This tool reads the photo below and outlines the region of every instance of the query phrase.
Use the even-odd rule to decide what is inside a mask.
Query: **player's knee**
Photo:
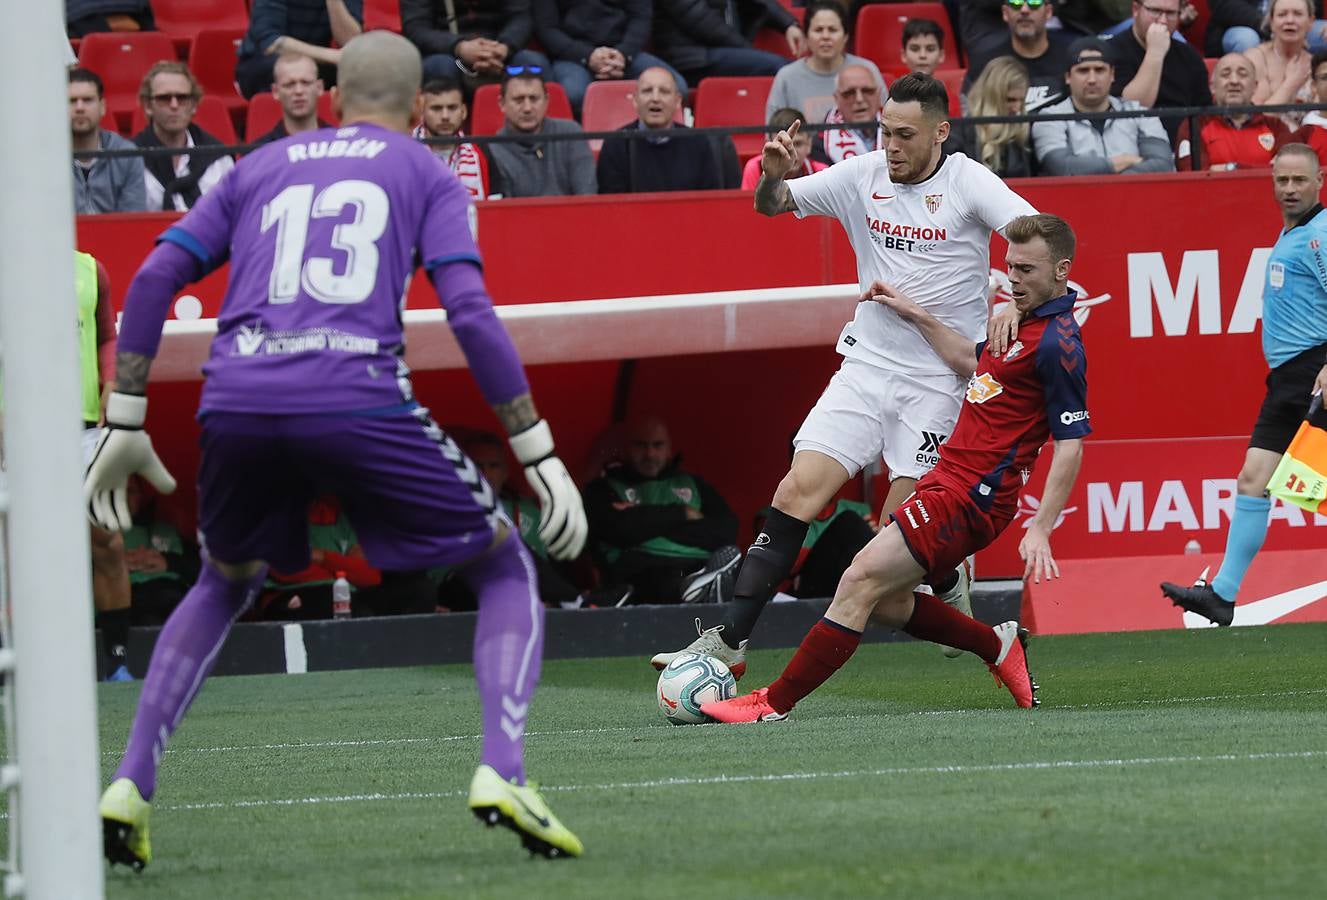
[[[834,605],[867,615],[874,607],[879,597],[879,586],[867,567],[863,563],[859,554],[858,558],[844,571],[834,601]]]
[[[794,468],[787,473],[776,489],[772,505],[778,510],[803,521],[810,521],[820,510],[823,503],[819,502],[819,495],[822,489],[805,473]]]
[[[1237,491],[1240,495],[1249,496],[1261,496],[1265,493],[1267,485],[1267,478],[1259,477],[1261,473],[1252,471],[1246,466],[1239,474],[1237,481]]]

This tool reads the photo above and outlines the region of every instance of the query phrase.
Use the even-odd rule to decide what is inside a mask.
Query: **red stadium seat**
[[[138,103],[138,91],[143,76],[155,62],[177,59],[172,39],[160,32],[110,33],[92,33],[84,37],[80,49],[79,64],[97,73],[104,82],[107,108],[115,117],[122,130],[127,128],[134,108]]]
[[[504,118],[499,106],[500,84],[485,84],[476,89],[470,111],[471,125],[469,133],[475,135],[489,135],[496,134],[504,124]],[[547,115],[552,118],[574,119],[568,98],[562,86],[554,82],[546,82],[549,99]]]
[[[388,30],[399,34],[402,28],[401,21],[399,0],[365,0],[363,11],[364,19],[363,26],[365,30]]]
[[[246,142],[252,142],[272,129],[282,117],[281,105],[274,95],[269,92],[256,94],[248,101],[244,132],[244,138]]]
[[[773,77],[713,77],[702,79],[697,89],[695,104],[695,123],[697,127],[732,126],[756,126],[765,124],[765,107],[772,84]],[[733,135],[733,140],[740,158],[744,160],[760,153],[766,138],[763,133]]]
[[[330,90],[326,90],[318,99],[317,108],[318,119],[331,125],[336,125],[340,123],[339,117],[333,112],[332,103],[332,95]]]
[[[908,19],[925,18],[935,21],[944,32],[945,60],[939,68],[946,69],[960,68],[961,64],[951,24],[944,6],[934,3],[892,3],[871,5],[862,8],[857,19],[855,42],[855,54],[871,59],[881,70],[900,66],[903,29]]]
[[[1220,58],[1205,58],[1204,60],[1209,76],[1209,81]]]
[[[156,24],[159,30],[171,37],[178,47],[188,48],[197,33],[202,30],[238,30],[242,32],[248,27],[249,17],[245,0],[153,0],[152,7]]]
[[[201,128],[224,143],[232,145],[239,143],[227,106],[219,98],[209,95],[204,95],[199,102],[193,121]],[[130,135],[136,135],[147,127],[147,119],[141,105],[135,108],[130,127]]]
[[[215,30],[209,29],[200,31],[196,34],[190,48],[188,63],[190,69],[203,87],[205,94],[216,99],[225,105],[232,120],[233,126],[242,123],[247,104],[235,85],[234,72],[238,47],[244,34],[243,30]]]
[[[949,114],[953,117],[959,117],[962,113],[960,97],[961,86],[966,75],[967,69],[937,69],[933,76],[944,83],[948,94],[949,102]]]

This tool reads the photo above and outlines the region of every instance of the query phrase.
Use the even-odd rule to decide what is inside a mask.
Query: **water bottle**
[[[1184,553],[1188,555],[1202,554],[1202,549],[1200,544],[1196,538],[1195,539],[1191,539],[1185,544]]]
[[[332,597],[333,617],[338,620],[347,619],[351,617],[351,587],[343,571],[337,571],[335,580],[332,586]]]

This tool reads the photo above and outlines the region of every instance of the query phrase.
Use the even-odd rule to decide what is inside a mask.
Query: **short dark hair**
[[[421,88],[421,93],[428,94],[440,94],[454,91],[463,92],[460,82],[454,78],[446,77],[435,77],[426,81]]]
[[[526,80],[527,81],[537,81],[541,86],[546,94],[547,92],[547,84],[542,71],[536,72],[529,71],[531,67],[518,67],[523,70],[515,74],[508,72],[504,72],[500,86],[500,97],[505,98],[508,84],[514,81]]]
[[[902,76],[889,86],[889,100],[896,103],[918,102],[924,114],[937,119],[947,119],[949,111],[949,99],[947,90],[943,82],[929,75],[917,72],[913,72]]]
[[[1327,62],[1327,50],[1320,50],[1312,56],[1311,60],[1310,75],[1316,72],[1319,66],[1325,62]]]
[[[1064,219],[1051,214],[1041,213],[1037,214],[1020,216],[1011,221],[1005,230],[1004,236],[1010,244],[1025,244],[1039,237],[1045,241],[1051,253],[1053,263],[1063,259],[1073,260],[1076,252],[1076,237],[1072,229]]]
[[[104,85],[100,76],[91,70],[83,67],[76,67],[69,70],[68,75],[68,83],[72,84],[77,82],[90,83],[95,86],[98,99],[104,97]]]
[[[788,129],[796,121],[805,121],[805,114],[796,108],[785,107],[776,110],[771,116],[768,122],[768,131],[773,134]]]
[[[944,44],[944,32],[941,26],[933,20],[928,18],[910,18],[905,24],[902,34],[901,44],[904,50],[913,38],[925,36],[933,36],[942,48]]]
[[[846,34],[851,32],[851,24],[849,15],[843,5],[835,0],[812,0],[806,7],[804,23],[809,27],[812,18],[817,12],[826,11],[836,14]]]

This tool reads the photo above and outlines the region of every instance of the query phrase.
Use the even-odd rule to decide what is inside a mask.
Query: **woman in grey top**
[[[841,5],[833,0],[814,0],[807,7],[807,34],[811,52],[810,56],[789,63],[776,74],[766,106],[766,120],[779,108],[789,107],[801,110],[810,122],[821,122],[834,106],[835,79],[840,70],[848,65],[862,65],[869,69],[881,90],[882,104],[885,93],[885,85],[877,66],[869,60],[846,52],[849,36],[846,13]]]

